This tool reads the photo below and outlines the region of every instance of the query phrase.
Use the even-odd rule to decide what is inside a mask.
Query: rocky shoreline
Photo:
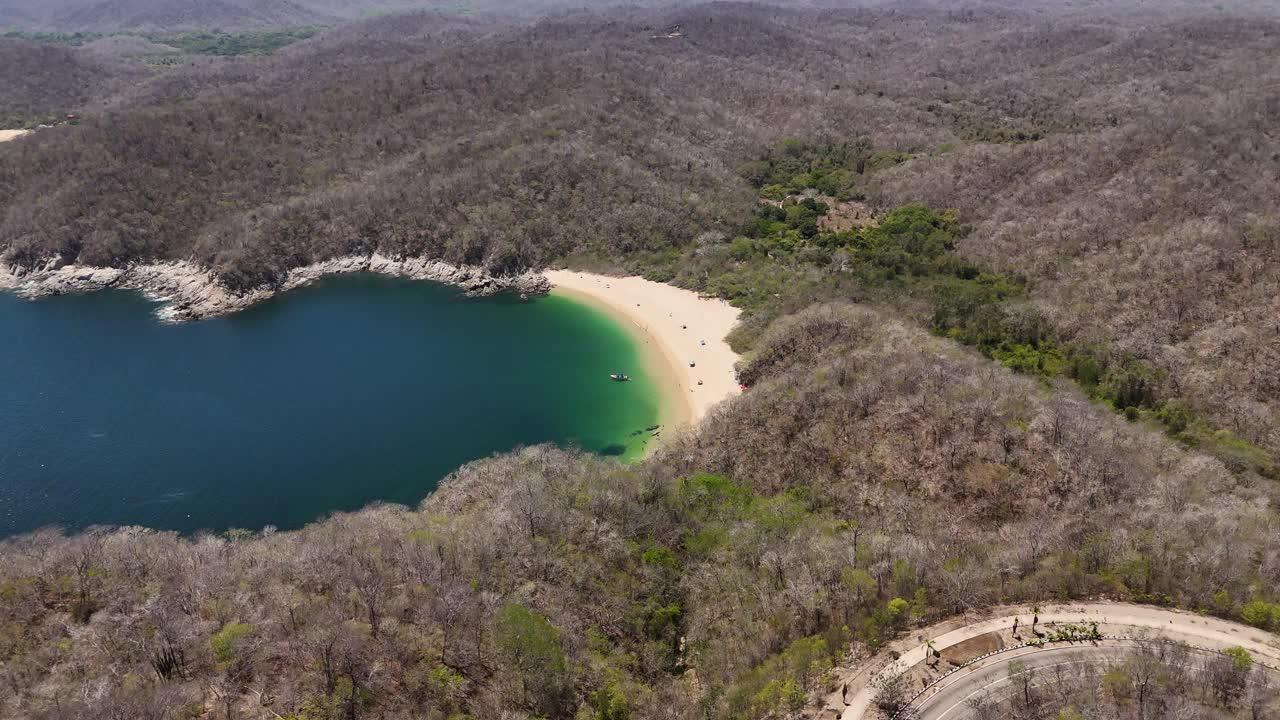
[[[110,288],[136,290],[163,304],[156,315],[169,323],[196,320],[237,312],[282,292],[307,285],[326,275],[359,272],[370,272],[405,278],[438,282],[458,287],[469,297],[483,297],[511,290],[525,297],[548,293],[550,282],[541,274],[529,272],[510,276],[495,276],[478,267],[453,265],[442,261],[424,258],[393,258],[376,254],[369,256],[348,256],[293,269],[282,283],[242,292],[233,291],[220,282],[212,271],[187,261],[131,265],[124,268],[105,268],[62,264],[58,258],[35,270],[0,265],[0,289],[11,290],[26,298],[90,292]]]

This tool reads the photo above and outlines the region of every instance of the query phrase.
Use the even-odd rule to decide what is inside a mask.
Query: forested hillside
[[[1275,691],[1263,675],[1249,673],[1251,658],[1246,650],[1217,656],[1199,657],[1180,646],[1155,646],[1145,648],[1107,672],[1093,664],[1083,663],[1066,668],[1050,683],[1030,684],[1026,693],[1015,692],[1005,696],[980,696],[972,702],[976,720],[997,720],[1048,716],[1096,718],[1100,720],[1119,720],[1130,717],[1135,700],[1141,711],[1160,718],[1222,716],[1221,699],[1224,695],[1236,696],[1237,717],[1267,717],[1276,702]],[[1142,689],[1150,678],[1159,678],[1150,693]]]
[[[134,529],[77,535],[35,534],[0,545],[0,620],[7,716],[24,717],[180,717],[403,718],[763,718],[798,708],[849,643],[873,647],[914,623],[994,602],[1107,595],[1193,607],[1268,625],[1280,620],[1279,606],[1257,602],[1280,583],[1275,483],[1232,473],[1068,391],[1056,392],[883,314],[832,304],[780,321],[762,339],[752,392],[724,407],[701,428],[647,462],[630,467],[542,447],[468,466],[416,511],[378,507],[289,533],[235,533],[191,539]]]
[[[789,137],[816,143],[859,142],[893,160],[860,174],[855,192],[880,212],[915,201],[955,210],[973,228],[956,247],[962,259],[1027,279],[1029,304],[1057,341],[1099,345],[1150,363],[1154,393],[1183,399],[1241,439],[1278,451],[1276,356],[1277,221],[1271,193],[1280,172],[1277,142],[1279,21],[1245,13],[1063,14],[1001,10],[864,9],[815,11],[713,3],[682,10],[569,15],[513,28],[428,14],[345,27],[253,64],[239,62],[161,74],[75,127],[0,148],[0,257],[13,266],[35,267],[56,256],[83,264],[114,265],[145,259],[195,259],[238,289],[277,282],[288,268],[347,253],[421,254],[508,272],[566,257],[648,271],[693,252],[694,240],[731,242],[751,220],[756,200],[740,169]]]
[[[339,24],[348,21],[385,14],[424,10],[460,15],[489,14],[508,16],[530,15],[558,8],[574,7],[573,3],[556,0],[519,0],[515,2],[496,0],[7,0],[0,8],[0,30],[83,32],[206,30],[241,30]]]
[[[3,82],[0,86],[0,128],[19,128],[47,121],[61,120],[66,113],[83,109],[108,90],[107,84],[116,73],[101,62],[65,47],[51,46],[14,38],[0,38],[0,65],[3,69]]]
[[[110,31],[125,29],[144,30],[186,28],[235,28],[309,24],[319,21],[323,16],[302,3],[291,0],[9,0],[0,11],[0,28],[15,30]]]
[[[974,5],[956,3],[817,9],[728,3],[567,13],[532,23],[425,13],[349,24],[264,56],[180,66],[104,90],[84,120],[0,145],[0,262],[26,271],[51,261],[117,266],[144,260],[193,259],[237,291],[276,283],[290,268],[346,254],[425,255],[505,273],[554,264],[636,273],[729,298],[746,312],[733,338],[749,390],[647,461],[628,467],[567,451],[535,448],[464,467],[418,510],[378,507],[289,533],[234,531],[188,538],[136,529],[34,534],[0,543],[0,716],[183,718],[779,718],[801,706],[842,652],[872,648],[914,624],[994,602],[1101,595],[1185,607],[1280,631],[1280,469],[1280,215],[1274,191],[1280,176],[1280,24],[1262,4],[1126,6],[1109,3]],[[69,68],[52,87],[72,98],[87,82],[67,49],[51,56]]]

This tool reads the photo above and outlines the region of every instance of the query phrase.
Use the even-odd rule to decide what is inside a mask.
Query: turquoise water
[[[27,302],[0,292],[0,536],[53,524],[76,530],[92,524],[133,524],[184,531],[299,526],[334,511],[356,509],[376,499],[413,505],[426,496],[443,476],[468,461],[529,444],[553,442],[613,455],[638,456],[659,414],[658,395],[643,375],[634,341],[617,323],[592,308],[555,295],[526,303],[510,297],[470,300],[435,284],[359,275],[331,278],[235,315],[182,325],[164,325],[154,318],[155,305],[135,293],[116,291]],[[607,375],[620,368],[636,380],[614,383]]]

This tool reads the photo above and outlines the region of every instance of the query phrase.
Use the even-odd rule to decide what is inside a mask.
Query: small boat
[[[609,376],[612,380],[623,382],[631,380],[626,374],[620,373],[614,373]]]

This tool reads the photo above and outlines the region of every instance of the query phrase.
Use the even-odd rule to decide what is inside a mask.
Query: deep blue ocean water
[[[332,277],[235,315],[180,325],[165,325],[154,318],[155,305],[135,292],[111,291],[30,302],[0,292],[0,537],[53,524],[73,530],[96,524],[135,524],[182,531],[297,527],[334,511],[356,509],[376,499],[415,505],[445,476],[465,462],[528,444],[554,442],[608,454],[638,456],[659,414],[659,395],[643,374],[634,340],[618,324],[591,307],[555,295],[527,302],[511,297],[469,300],[444,286],[365,275]],[[614,369],[629,372],[635,381],[617,384],[607,378]]]

